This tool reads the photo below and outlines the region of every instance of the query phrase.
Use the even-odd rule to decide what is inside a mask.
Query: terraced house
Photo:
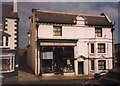
[[[19,20],[17,10],[17,2],[14,2],[13,5],[9,5],[4,3],[2,5],[2,20],[0,26],[0,62],[1,60],[0,65],[0,73],[2,73],[4,75],[9,75],[7,74],[13,75],[17,75],[18,66],[18,62],[17,58],[18,59],[17,55],[18,41],[18,24]]]
[[[103,13],[99,15],[92,14],[76,14],[61,12],[48,11],[36,9],[32,9],[33,14],[30,18],[30,27],[28,35],[29,39],[28,52],[27,62],[36,75],[48,76],[57,74],[61,74],[66,76],[83,75],[92,75],[95,73],[112,69],[113,65],[112,60],[112,33],[114,25],[114,22],[111,21],[108,17],[108,16]]]

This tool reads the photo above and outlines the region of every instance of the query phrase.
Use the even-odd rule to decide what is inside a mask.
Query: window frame
[[[62,26],[53,26],[53,36],[62,36]]]
[[[96,69],[94,68],[95,66],[95,61],[93,60],[91,60],[91,70],[92,70]]]
[[[6,41],[5,46],[8,46],[9,41],[9,37],[6,36]]]
[[[98,60],[98,70],[106,70],[106,60]]]
[[[98,43],[98,53],[106,53],[106,47],[105,43]]]
[[[4,62],[2,60],[9,60],[10,64],[5,64],[1,63],[2,66],[0,68],[2,68],[0,71],[0,73],[4,73],[13,72],[14,70],[14,63],[15,59],[13,55],[1,55],[0,58],[1,61],[0,62]],[[7,69],[3,70],[4,68],[3,69],[4,65],[8,65],[4,67],[9,67],[9,69],[5,70]],[[6,62],[7,61],[5,61],[5,62]]]
[[[95,51],[94,47],[94,43],[91,43],[91,53],[94,53]]]
[[[98,27],[95,27],[95,36],[100,37],[102,37],[102,28]]]

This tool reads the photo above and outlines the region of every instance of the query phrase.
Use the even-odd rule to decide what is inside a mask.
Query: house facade
[[[18,65],[18,57],[17,53],[18,45],[18,26],[19,20],[16,5],[17,2],[14,2],[13,5],[9,5],[4,3],[2,5],[2,20],[0,24],[1,24],[0,27],[0,73],[2,73],[4,75],[9,75],[7,74],[13,75],[17,75]]]
[[[114,24],[108,17],[108,16],[103,13],[99,15],[81,14],[76,14],[61,12],[47,11],[36,9],[32,9],[33,14],[30,18],[30,29],[28,35],[29,43],[27,53],[28,51],[27,58],[27,62],[36,75],[43,75],[41,76],[60,74],[67,76],[76,75],[93,75],[94,73],[98,73],[102,71],[106,71],[107,70],[112,69],[113,65],[112,64],[112,34],[111,30],[113,29]]]
[[[120,67],[120,43],[118,43],[114,45],[115,47],[115,51],[116,63],[116,67]]]

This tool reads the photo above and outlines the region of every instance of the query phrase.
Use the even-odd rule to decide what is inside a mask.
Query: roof
[[[4,35],[2,36],[11,36],[11,35],[5,32],[1,33]]]
[[[18,18],[18,14],[14,12],[13,11],[13,6],[11,5],[6,4],[2,4],[2,18]]]
[[[75,24],[77,23],[73,21],[76,20],[77,15],[78,16],[80,16],[86,20],[86,23],[84,24],[89,25],[96,25],[107,26],[111,26],[112,25],[111,22],[109,22],[106,16],[102,14],[103,15],[88,14],[74,14],[70,13],[62,12],[49,11],[36,9],[32,9],[32,12],[35,13],[35,17],[38,18],[38,22],[43,23],[48,23],[63,24]]]
[[[39,22],[44,23],[53,23],[60,24],[58,23],[63,24],[75,24],[73,20],[76,19],[76,15],[72,15],[62,14],[55,13],[45,12],[40,11],[42,12],[36,12],[36,17],[39,18]]]
[[[0,35],[3,36],[11,36],[11,35],[3,31],[0,31]]]

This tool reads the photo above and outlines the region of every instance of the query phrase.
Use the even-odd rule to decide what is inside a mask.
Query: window
[[[0,66],[0,73],[9,72],[15,71],[14,70],[14,66],[13,62],[14,64],[13,60],[14,62],[14,57],[12,56],[4,56],[0,57],[0,63],[1,61]]]
[[[98,53],[105,53],[105,43],[98,43]]]
[[[91,70],[94,70],[94,60],[91,60]]]
[[[0,46],[3,46],[3,41],[0,40]]]
[[[3,40],[2,31],[0,31],[0,46],[3,46]]]
[[[0,46],[3,46],[3,40],[1,36],[0,39]]]
[[[99,60],[98,63],[98,69],[101,70],[105,70],[106,68],[106,61],[104,60]]]
[[[91,53],[94,53],[94,44],[92,42],[91,47]]]
[[[42,57],[41,59],[42,61],[42,73],[52,73],[53,71],[53,65],[52,67],[53,61],[53,51],[52,47],[42,47],[42,55],[41,53]]]
[[[73,47],[65,47],[64,49],[64,53],[63,57],[64,55],[63,59],[63,63],[64,67],[63,70],[65,73],[70,72],[68,73],[73,72],[74,72],[74,58],[73,60],[74,56],[74,51]]]
[[[53,26],[53,35],[56,36],[62,36],[62,26]]]
[[[6,46],[8,46],[8,37],[6,37]]]
[[[95,28],[95,35],[98,37],[102,37],[102,28]]]

